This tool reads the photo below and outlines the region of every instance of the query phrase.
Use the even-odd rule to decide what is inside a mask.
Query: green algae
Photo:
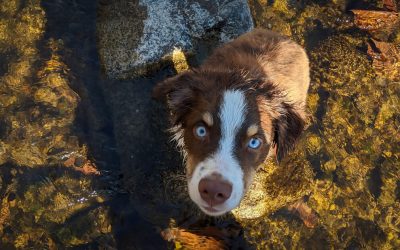
[[[36,248],[46,248],[56,249],[58,244],[62,243],[62,246],[74,246],[88,243],[97,238],[104,238],[105,242],[112,243],[113,239],[109,234],[111,231],[111,222],[108,216],[108,208],[102,205],[103,199],[96,191],[92,190],[92,179],[89,177],[83,177],[71,172],[56,171],[57,167],[53,166],[46,171],[45,167],[41,167],[41,171],[50,172],[50,177],[42,177],[36,176],[27,183],[22,179],[17,177],[24,176],[22,172],[30,170],[16,170],[16,175],[13,179],[13,185],[9,185],[9,190],[14,198],[10,199],[10,195],[3,200],[3,205],[1,211],[1,218],[4,220],[1,229],[2,233],[7,228],[11,228],[16,233],[12,235],[6,233],[2,234],[2,242],[7,242],[12,244],[16,249]],[[87,211],[83,216],[79,216],[79,212],[83,210]],[[27,187],[25,191],[23,187]]]
[[[253,219],[262,217],[298,200],[304,196],[309,194],[310,190],[311,181],[313,178],[313,174],[309,164],[306,160],[300,160],[294,161],[295,158],[289,158],[279,166],[275,163],[270,161],[259,169],[252,185],[243,199],[239,207],[234,210],[233,213],[236,219],[245,223],[247,219]],[[299,150],[293,153],[301,159],[304,159],[304,155]],[[291,186],[287,184],[291,182]]]
[[[285,1],[276,1],[272,4],[265,1],[250,1],[257,26],[274,29],[289,35],[307,48],[310,56],[312,80],[308,100],[308,108],[311,115],[311,124],[298,146],[306,152],[302,158],[296,154],[289,156],[294,162],[308,160],[315,175],[311,182],[308,192],[308,205],[318,214],[319,224],[313,230],[287,217],[270,215],[252,222],[248,227],[247,235],[249,240],[261,248],[320,248],[323,244],[327,248],[382,248],[387,249],[399,247],[399,208],[400,202],[396,193],[400,172],[399,100],[400,88],[398,83],[377,72],[372,66],[372,59],[366,54],[368,35],[355,29],[345,11],[348,1],[327,1],[323,4],[294,3]],[[289,24],[283,25],[284,20]]]
[[[7,93],[14,96],[15,101],[14,105],[9,105],[4,111],[11,114],[6,117],[5,122],[10,128],[8,135],[2,142],[9,144],[9,157],[8,161],[12,161],[18,165],[29,166],[43,165],[49,163],[49,157],[48,152],[53,148],[63,148],[76,151],[78,147],[78,141],[73,136],[68,139],[60,140],[60,137],[69,137],[75,117],[75,110],[78,104],[79,98],[77,94],[69,87],[68,77],[65,73],[66,67],[57,55],[57,51],[53,50],[53,54],[49,60],[44,62],[42,67],[35,73],[28,74],[35,70],[27,66],[21,66],[21,62],[11,65],[10,73],[5,75],[2,80],[7,84],[11,85]],[[27,97],[35,104],[23,110],[15,112],[10,112],[16,107],[27,101]],[[50,39],[49,44],[50,50],[55,48],[51,48],[58,42]],[[29,78],[38,79],[34,85],[29,82]],[[14,78],[19,78],[17,86],[12,83]],[[52,136],[45,136],[54,131],[59,131]],[[13,67],[18,67],[18,70],[13,71]],[[23,135],[22,139],[15,139]]]
[[[85,160],[87,159],[87,147],[79,141],[74,125],[80,98],[71,86],[74,79],[62,56],[67,51],[62,40],[44,37],[46,22],[45,13],[41,6],[41,1],[23,1],[12,0],[0,2],[0,13],[4,18],[0,18],[0,54],[9,55],[1,68],[0,83],[0,164],[1,178],[0,185],[2,198],[0,208],[0,249],[57,249],[61,247],[84,245],[96,239],[110,246],[116,245],[111,234],[111,222],[108,216],[108,208],[103,206],[104,196],[93,190],[93,177],[78,173],[75,169],[66,167],[64,162],[72,157],[79,156]],[[81,211],[87,211],[81,215]]]
[[[400,202],[399,197],[400,159],[400,89],[398,83],[378,74],[366,52],[368,35],[352,26],[351,17],[345,10],[349,1],[328,1],[318,4],[307,1],[274,1],[250,0],[256,26],[276,30],[291,37],[305,46],[310,57],[312,81],[307,103],[310,116],[309,127],[293,153],[278,166],[271,162],[262,167],[256,177],[255,188],[250,191],[239,208],[233,212],[243,227],[246,240],[261,249],[278,248],[356,248],[391,249],[400,247]],[[60,247],[84,247],[93,242],[105,248],[116,248],[108,207],[103,203],[109,197],[93,190],[94,179],[65,166],[65,161],[73,157],[87,159],[88,148],[80,142],[73,126],[81,99],[71,87],[74,77],[63,56],[68,51],[61,39],[44,38],[46,19],[39,1],[23,1],[11,0],[0,4],[0,13],[6,17],[0,20],[0,55],[9,55],[6,66],[0,65],[5,72],[0,77],[0,116],[4,118],[0,123],[0,184],[2,195],[0,206],[0,234],[2,246],[23,249],[56,249]],[[187,200],[184,172],[172,177],[170,172],[162,178],[165,191],[155,203],[167,200],[180,209]],[[304,197],[318,216],[318,224],[313,228],[306,227],[302,221],[284,211],[284,207]],[[176,71],[187,70],[187,64],[182,54],[176,54]],[[143,217],[166,217],[162,212],[144,208]],[[399,43],[399,31],[395,31],[393,42]]]

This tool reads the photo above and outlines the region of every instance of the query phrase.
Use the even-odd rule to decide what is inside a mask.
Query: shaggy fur
[[[309,65],[306,53],[299,45],[285,37],[273,32],[259,29],[258,28],[217,49],[200,67],[181,73],[158,84],[154,89],[154,97],[167,102],[171,116],[173,139],[177,141],[186,159],[186,167],[189,186],[194,185],[192,180],[193,174],[201,175],[196,168],[202,166],[222,176],[223,180],[231,184],[235,193],[236,185],[243,185],[243,195],[250,184],[257,168],[262,163],[271,155],[275,155],[279,162],[293,148],[296,141],[303,131],[306,117],[305,108],[306,97],[309,85]],[[213,158],[221,145],[221,125],[224,119],[221,115],[223,98],[230,91],[236,91],[240,95],[244,95],[245,105],[243,112],[237,115],[242,117],[243,121],[240,128],[235,129],[232,149],[226,159],[221,158],[218,162]],[[240,166],[243,183],[232,180],[224,179],[224,170],[217,165],[236,164]],[[231,210],[233,206],[207,204],[222,213],[205,212],[211,215],[217,215]],[[207,133],[206,137],[200,139],[195,136],[195,129],[203,125]],[[249,141],[255,138],[263,143],[256,149],[249,148]],[[201,207],[205,203],[199,198],[195,198],[195,202]],[[232,202],[229,197],[226,203]],[[209,167],[210,162],[215,165]]]

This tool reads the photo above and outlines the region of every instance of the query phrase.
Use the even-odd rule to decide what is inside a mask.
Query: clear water
[[[207,240],[204,235],[218,235],[227,247],[238,248],[395,248],[400,246],[400,163],[400,146],[399,76],[377,74],[367,53],[366,43],[371,36],[353,25],[349,9],[382,7],[380,2],[342,1],[272,1],[250,0],[256,26],[273,29],[290,36],[305,47],[310,56],[312,71],[312,83],[308,99],[310,115],[309,128],[285,165],[273,171],[269,195],[274,199],[264,201],[273,212],[252,221],[240,221],[232,216],[214,220],[201,215],[187,198],[181,159],[168,139],[166,113],[162,106],[151,99],[150,94],[154,83],[175,72],[169,65],[148,76],[129,81],[108,80],[103,75],[96,48],[97,1],[44,1],[0,0],[0,197],[0,249],[146,249],[192,247]],[[285,208],[291,202],[304,196],[319,219],[312,229]],[[166,243],[159,232],[169,227],[187,229],[193,233],[189,236],[175,235],[176,243]],[[194,65],[208,53],[207,42],[193,61]],[[399,32],[395,31],[389,42],[399,45]]]

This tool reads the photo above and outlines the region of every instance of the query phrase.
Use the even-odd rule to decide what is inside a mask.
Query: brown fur
[[[171,113],[172,123],[183,129],[184,149],[187,153],[187,171],[190,176],[198,162],[204,160],[208,155],[216,150],[220,138],[218,110],[223,92],[228,89],[240,89],[245,93],[248,109],[245,119],[245,123],[240,130],[236,140],[235,154],[242,167],[246,180],[250,180],[257,166],[265,160],[271,148],[275,150],[278,161],[282,159],[292,147],[304,128],[305,110],[305,104],[309,81],[309,68],[307,56],[303,49],[294,42],[274,32],[258,29],[251,31],[217,49],[199,68],[190,70],[159,83],[154,90],[154,97],[167,100]],[[205,112],[209,112],[213,119],[213,126],[206,126],[209,132],[208,137],[201,141],[196,139],[193,132],[193,127],[199,123],[204,123],[202,116]],[[264,142],[261,148],[253,151],[245,146],[249,139],[247,132],[248,127],[255,124],[261,128],[255,136],[259,137]]]

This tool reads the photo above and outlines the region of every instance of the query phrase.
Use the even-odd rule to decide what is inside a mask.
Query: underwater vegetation
[[[0,157],[0,193],[1,197],[0,214],[0,249],[57,249],[59,245],[66,246],[82,245],[91,242],[96,238],[106,238],[112,229],[107,215],[109,210],[99,205],[105,201],[98,192],[94,190],[91,175],[98,174],[96,167],[87,160],[87,147],[79,142],[74,125],[80,97],[71,87],[75,80],[64,60],[62,55],[66,53],[63,45],[63,41],[51,38],[45,39],[46,16],[40,1],[27,1],[9,0],[0,2]],[[83,217],[77,216],[78,211],[88,211]],[[112,242],[111,238],[106,242]]]
[[[286,34],[305,46],[310,56],[311,70],[311,84],[308,101],[308,105],[311,115],[308,129],[297,147],[296,151],[305,151],[303,158],[294,153],[289,158],[301,165],[302,160],[306,159],[314,174],[306,197],[308,206],[317,213],[318,223],[312,228],[308,228],[299,220],[295,218],[289,219],[279,211],[248,224],[248,237],[261,248],[372,248],[387,249],[400,247],[400,200],[398,194],[400,175],[400,133],[399,16],[395,1],[377,1],[367,6],[361,4],[357,6],[356,1],[324,1],[318,4],[311,1],[261,1],[250,1],[256,26],[269,28]],[[387,18],[376,17],[380,10]],[[364,8],[350,12],[350,8]]]
[[[226,248],[238,246],[237,238],[244,238],[248,245],[258,249],[286,249],[299,248],[322,249],[342,248],[393,249],[400,248],[400,42],[399,0],[375,0],[368,3],[352,0],[328,0],[322,1],[296,0],[249,0],[255,26],[274,30],[291,37],[306,48],[310,58],[312,79],[308,99],[309,120],[308,127],[296,148],[279,166],[269,161],[257,174],[254,188],[232,215],[219,219],[218,227],[210,227],[206,222],[194,230],[176,223],[165,229],[166,225],[158,225],[158,217],[176,217],[177,221],[193,220],[187,210],[192,210],[185,188],[185,177],[182,169],[175,177],[167,167],[159,176],[148,170],[145,181],[127,185],[134,174],[122,180],[108,179],[104,165],[119,164],[117,160],[108,161],[100,152],[104,149],[113,150],[102,135],[115,136],[103,124],[107,118],[102,117],[97,121],[91,109],[82,116],[82,108],[94,94],[85,89],[85,84],[100,72],[90,70],[89,64],[97,65],[90,53],[80,54],[70,46],[71,41],[79,41],[82,51],[95,49],[95,41],[84,38],[80,17],[87,15],[77,1],[64,1],[75,8],[68,18],[72,22],[58,27],[53,33],[77,30],[74,39],[49,32],[49,7],[63,9],[62,1],[44,6],[44,1],[0,0],[0,249],[58,249],[64,247],[90,249],[117,249],[121,244],[116,236],[131,226],[134,230],[127,233],[128,237],[150,242],[154,239],[145,238],[147,222],[154,218],[150,226],[159,228],[163,239],[171,242],[171,248]],[[137,226],[125,221],[111,211],[111,200],[115,194],[125,192],[125,185],[134,190],[143,203]],[[117,88],[112,81],[100,94],[112,100],[108,100],[109,109],[136,108],[129,105],[131,83],[120,84]],[[176,49],[172,57],[176,72],[187,70],[189,66],[182,51]],[[124,138],[134,126],[112,121],[125,131],[113,131]],[[118,214],[127,214],[131,208],[124,199],[122,205],[117,207]],[[154,208],[167,200],[170,207],[154,212]],[[121,141],[121,152],[129,151],[129,141]],[[157,195],[162,197],[145,204],[143,196],[153,198]],[[89,144],[86,135],[92,133],[95,146]],[[140,188],[154,186],[155,194]],[[115,93],[126,92],[125,100]],[[123,111],[114,117],[124,117]],[[165,183],[157,183],[160,177]],[[232,221],[240,225],[231,226]]]

